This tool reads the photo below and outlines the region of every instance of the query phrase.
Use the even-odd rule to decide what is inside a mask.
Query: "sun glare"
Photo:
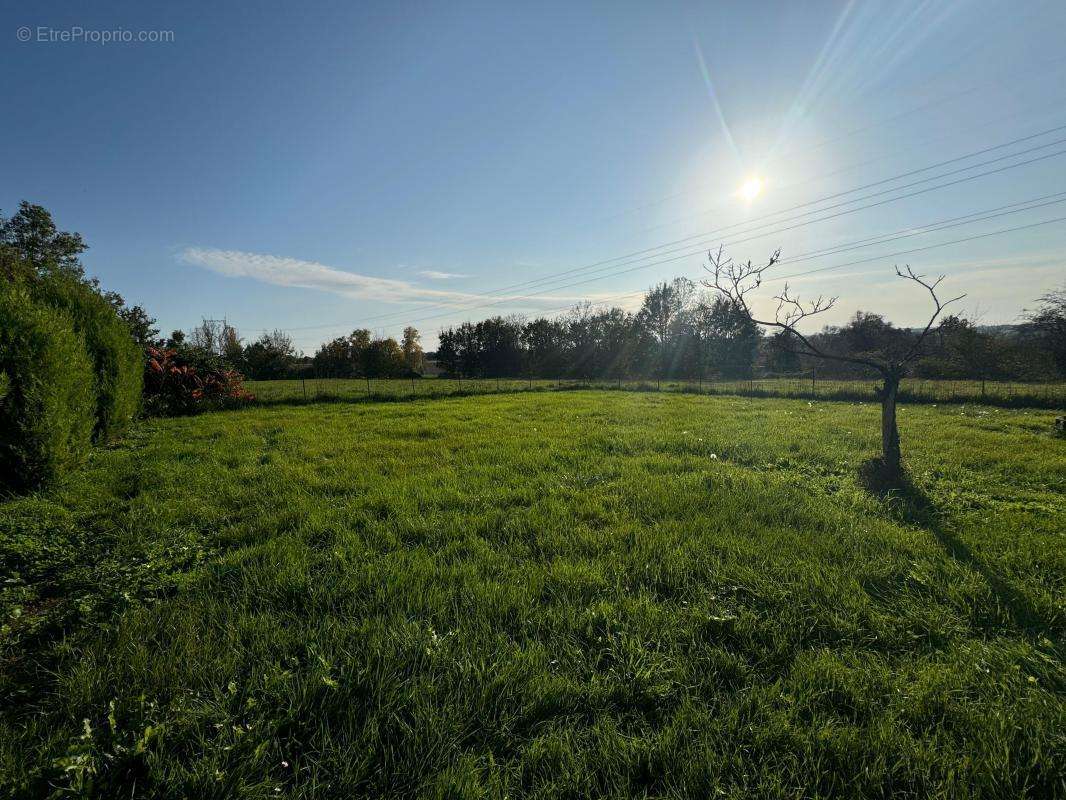
[[[752,176],[745,181],[742,185],[739,192],[741,197],[750,203],[761,194],[764,184],[763,179],[757,176]]]

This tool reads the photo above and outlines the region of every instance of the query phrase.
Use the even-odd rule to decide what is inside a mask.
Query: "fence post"
[[[307,398],[306,381],[306,378],[301,378],[302,391],[303,399],[306,403]]]
[[[368,400],[370,398],[371,394],[371,388],[370,377],[368,374],[366,377],[367,393]]]

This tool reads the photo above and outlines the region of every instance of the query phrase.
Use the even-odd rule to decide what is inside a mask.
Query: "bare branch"
[[[921,353],[921,346],[933,327],[934,323],[945,307],[964,298],[965,294],[953,298],[941,303],[936,291],[937,286],[943,281],[945,276],[941,275],[931,282],[927,281],[923,275],[916,274],[909,265],[905,265],[905,272],[900,270],[897,264],[895,269],[898,276],[915,282],[927,289],[933,301],[935,307],[934,311],[925,327],[901,361],[900,365],[906,364]]]
[[[737,263],[730,258],[723,258],[723,247],[708,254],[709,265],[703,266],[713,277],[702,282],[705,287],[716,290],[757,325],[784,330],[796,338],[806,349],[806,354],[825,359],[857,364],[885,372],[884,366],[872,360],[839,355],[823,352],[795,327],[804,320],[825,312],[834,307],[837,301],[836,297],[827,298],[820,296],[813,301],[805,304],[797,297],[790,294],[787,283],[780,295],[776,296],[778,307],[773,321],[757,319],[748,302],[747,296],[761,286],[764,273],[776,265],[780,258],[780,249],[775,251],[765,265],[757,266],[751,262]]]

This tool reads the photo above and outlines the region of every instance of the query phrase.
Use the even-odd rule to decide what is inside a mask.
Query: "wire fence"
[[[579,389],[594,389],[643,392],[654,391],[740,396],[877,402],[879,385],[877,380],[833,380],[814,377],[770,378],[744,380],[550,379],[526,378],[454,378],[431,377],[410,379],[318,378],[245,382],[247,387],[263,404],[336,401],[395,400],[534,391],[555,391]],[[926,403],[967,403],[1007,407],[1028,407],[1050,409],[1066,408],[1066,381],[1031,383],[966,380],[937,380],[905,379],[900,387],[899,402]]]

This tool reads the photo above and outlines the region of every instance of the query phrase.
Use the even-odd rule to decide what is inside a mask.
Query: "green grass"
[[[661,391],[725,395],[859,401],[873,402],[881,383],[875,380],[829,380],[805,378],[767,378],[751,380],[678,381],[636,380],[601,380],[586,382],[570,379],[447,379],[443,378],[407,379],[323,379],[247,381],[247,388],[263,403],[405,399],[523,391],[587,388],[639,391]],[[1024,383],[907,379],[902,383],[901,398],[904,402],[937,403],[980,403],[1004,407],[1059,408],[1066,406],[1066,382]]]
[[[576,390],[378,403],[279,406],[148,422],[125,444],[96,452],[88,468],[57,489],[1,502],[0,788],[13,796],[186,797],[1049,797],[1066,795],[1066,671],[1062,661],[1066,615],[1066,440],[1051,437],[1052,412],[930,405],[901,409],[904,450],[918,489],[906,498],[872,496],[856,484],[856,468],[876,451],[878,410],[874,405]]]

